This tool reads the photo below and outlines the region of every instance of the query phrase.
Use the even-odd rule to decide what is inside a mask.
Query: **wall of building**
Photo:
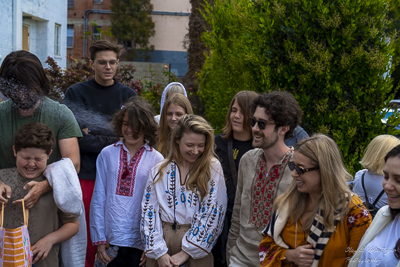
[[[12,51],[12,40],[13,42],[12,35],[13,31],[11,22],[12,20],[13,13],[12,12],[12,1],[8,0],[0,0],[0,37],[1,35],[0,42],[0,64],[4,58],[8,53]]]
[[[66,67],[66,41],[67,19],[67,2],[64,0],[0,0],[0,34],[4,29],[4,34],[0,40],[0,54],[2,59],[8,54],[13,51],[22,49],[22,36],[23,26],[29,27],[29,46],[28,50],[38,56],[44,65],[48,56],[53,57],[59,66]],[[54,49],[54,40],[55,24],[61,25],[60,40],[60,55],[56,57]]]
[[[185,75],[188,69],[187,62],[187,50],[184,46],[185,37],[188,31],[188,25],[191,6],[189,0],[152,0],[153,8],[152,18],[155,24],[155,36],[149,39],[150,45],[154,46],[154,51],[150,53],[150,60],[138,59],[134,61],[142,62],[146,61],[156,63],[171,64],[171,69],[176,75],[181,77]],[[83,37],[85,32],[84,27],[85,17],[87,18],[89,33],[92,29],[92,25],[101,26],[104,31],[111,25],[110,20],[112,15],[97,13],[95,12],[100,10],[107,11],[111,10],[110,0],[103,0],[102,4],[97,4],[90,0],[84,1],[74,1],[74,7],[68,10],[68,24],[74,24],[74,43],[73,47],[67,49],[67,54],[73,58],[80,59],[84,56],[86,49],[86,55],[89,56],[88,49],[93,41],[91,35],[85,41]],[[102,38],[108,39],[111,38],[103,35]],[[88,11],[85,16],[85,10],[89,10]]]

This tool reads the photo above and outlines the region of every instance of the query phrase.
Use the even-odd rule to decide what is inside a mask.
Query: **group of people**
[[[119,45],[103,40],[94,43],[90,48],[94,79],[71,86],[65,93],[64,105],[47,98],[50,86],[38,57],[26,51],[13,51],[4,60],[0,68],[0,90],[8,99],[0,104],[0,201],[5,203],[4,228],[21,227],[25,208],[30,210],[28,229],[31,237],[33,263],[42,266],[94,266],[95,259],[108,266],[190,267],[217,266],[245,267],[259,266],[400,266],[400,142],[396,137],[385,135],[376,137],[367,148],[361,163],[365,169],[356,174],[352,191],[348,184],[352,178],[345,168],[337,144],[329,137],[320,133],[310,136],[300,127],[302,112],[295,98],[289,92],[277,91],[261,94],[251,91],[240,91],[233,97],[228,109],[225,126],[221,134],[214,136],[214,130],[204,118],[194,114],[184,86],[175,82],[168,85],[162,94],[160,114],[155,116],[152,106],[114,78],[122,51]],[[117,257],[111,259],[106,250],[116,245],[118,249]]]

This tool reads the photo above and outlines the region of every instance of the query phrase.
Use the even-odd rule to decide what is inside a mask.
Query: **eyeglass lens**
[[[258,128],[261,130],[264,130],[267,124],[267,122],[259,120],[257,120],[254,118],[250,118],[250,124],[253,128],[256,124],[258,124]]]
[[[109,60],[111,61],[103,60],[99,60],[97,61],[99,65],[106,66],[107,64],[107,62],[110,66],[114,66],[116,65],[118,61],[116,60]]]

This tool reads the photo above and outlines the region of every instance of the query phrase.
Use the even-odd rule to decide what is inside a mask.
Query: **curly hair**
[[[302,113],[299,105],[294,96],[289,93],[285,91],[274,91],[261,94],[256,98],[252,101],[251,108],[253,115],[257,107],[265,108],[265,112],[275,123],[275,130],[282,126],[289,126],[290,128],[285,135],[285,139],[289,138],[293,136],[294,129],[301,123]]]
[[[14,135],[14,144],[15,152],[17,152],[24,148],[37,148],[45,150],[46,154],[50,155],[53,146],[55,142],[53,131],[49,127],[42,123],[37,122],[33,123],[30,123],[23,126],[18,129]]]
[[[129,122],[131,128],[133,132],[133,136],[136,140],[142,132],[144,134],[144,138],[147,142],[149,146],[153,147],[155,145],[157,138],[159,129],[158,125],[154,119],[154,111],[152,106],[147,102],[139,97],[135,96],[137,97],[130,98],[126,104],[122,108],[122,109],[115,114],[112,119],[111,124],[113,126],[114,132],[117,137],[123,137],[122,128],[124,116],[126,112],[128,114]]]

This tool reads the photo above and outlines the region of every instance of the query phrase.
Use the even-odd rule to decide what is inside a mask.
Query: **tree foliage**
[[[213,5],[207,5],[204,15],[211,28],[203,37],[210,50],[200,77],[200,95],[205,107],[207,117],[215,127],[221,129],[230,99],[235,93],[242,90],[253,90],[259,92],[274,90],[287,90],[295,96],[304,112],[302,125],[310,134],[318,132],[331,136],[339,146],[349,171],[353,172],[360,167],[358,163],[366,146],[373,137],[386,131],[380,119],[385,115],[380,112],[393,97],[390,74],[395,65],[389,63],[394,54],[397,38],[391,26],[392,21],[388,19],[390,0],[271,0],[257,1],[237,0],[233,1],[215,0]]]
[[[201,70],[203,66],[205,59],[205,54],[206,48],[204,42],[201,41],[201,37],[206,30],[207,24],[205,20],[202,15],[202,12],[204,12],[204,2],[212,2],[212,0],[189,0],[192,8],[189,19],[189,28],[188,33],[186,37],[186,41],[188,62],[188,70],[183,79],[185,86],[192,89],[194,93],[196,93],[198,88],[198,74]],[[197,95],[198,94],[193,94],[190,97],[190,101],[197,115],[198,114],[202,114],[204,111]]]
[[[125,44],[130,43],[132,44],[133,52],[133,58],[138,50],[146,52],[154,49],[153,46],[149,46],[149,38],[155,35],[154,24],[150,15],[153,9],[153,6],[150,2],[150,0],[111,0],[111,9],[114,13],[111,19],[111,30],[112,34]]]

